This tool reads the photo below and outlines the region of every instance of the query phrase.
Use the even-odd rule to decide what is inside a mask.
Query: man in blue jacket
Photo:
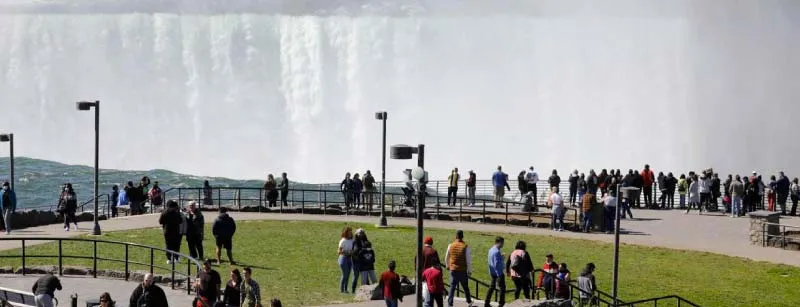
[[[11,223],[11,217],[14,212],[16,208],[16,196],[13,190],[11,190],[9,182],[3,182],[2,190],[0,190],[0,212],[2,212],[2,216],[5,227],[6,234],[10,234],[12,226]]]
[[[505,271],[505,259],[502,253],[502,249],[504,244],[504,237],[497,237],[495,240],[495,245],[489,250],[488,257],[488,266],[491,279],[491,286],[488,288],[485,301],[485,307],[490,307],[491,299],[496,287],[499,294],[499,306],[502,307],[505,305],[505,292],[506,294],[505,277],[504,273]]]

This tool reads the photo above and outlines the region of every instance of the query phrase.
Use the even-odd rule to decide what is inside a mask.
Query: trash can
[[[99,299],[90,299],[86,301],[86,307],[95,307],[100,306],[100,304]]]

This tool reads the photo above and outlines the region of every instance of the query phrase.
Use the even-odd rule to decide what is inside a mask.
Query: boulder
[[[373,285],[363,285],[359,287],[356,291],[355,296],[355,301],[359,301],[382,300],[383,298],[382,288],[379,288],[377,284]]]
[[[65,275],[91,275],[92,271],[91,270],[86,268],[72,267],[65,267],[63,268],[62,269],[62,274]]]
[[[4,267],[0,267],[0,274],[14,274],[14,268],[9,266],[2,266]]]

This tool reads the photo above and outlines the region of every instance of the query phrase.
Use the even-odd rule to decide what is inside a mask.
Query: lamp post
[[[99,223],[98,209],[99,207],[98,201],[99,189],[99,127],[100,101],[89,102],[87,101],[81,101],[76,103],[77,109],[80,111],[87,111],[94,108],[95,114],[95,145],[94,168],[94,193],[93,197],[94,201],[94,226],[92,234],[95,235],[101,235],[101,231]]]
[[[388,227],[387,220],[385,214],[385,192],[386,170],[386,128],[387,112],[384,111],[375,113],[375,118],[382,121],[382,167],[380,203],[381,203],[380,218],[379,222],[378,227]]]
[[[0,134],[0,142],[9,142],[10,158],[10,186],[11,190],[14,190],[14,181],[15,183],[14,176],[15,169],[14,164],[14,140],[13,133],[8,133],[10,134]]]
[[[621,184],[617,184],[617,191],[616,195],[617,199],[617,204],[615,210],[615,222],[614,233],[615,237],[614,246],[614,255],[612,292],[613,302],[613,306],[618,306],[618,278],[619,256],[620,235],[619,231],[620,225],[620,199],[624,196],[619,192],[623,192],[625,199],[630,200],[634,195],[638,197],[637,193],[640,188],[632,187],[626,187],[622,188]]]
[[[422,307],[423,302],[422,299],[422,280],[423,258],[422,252],[423,246],[423,217],[425,202],[425,184],[427,181],[427,174],[424,170],[424,151],[425,145],[421,144],[416,147],[412,147],[407,145],[393,145],[391,148],[391,158],[404,160],[412,158],[413,154],[417,154],[418,162],[418,167],[412,171],[412,176],[417,180],[418,184],[416,191],[418,200],[416,217],[417,215],[417,236],[416,291],[416,307]]]

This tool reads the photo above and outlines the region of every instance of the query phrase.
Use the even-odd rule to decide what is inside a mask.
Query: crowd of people
[[[530,299],[533,291],[543,290],[547,299],[571,299],[571,293],[569,285],[573,280],[566,263],[556,263],[552,254],[546,255],[544,263],[539,271],[538,281],[534,282],[537,271],[523,241],[517,241],[514,249],[507,257],[503,253],[505,239],[498,236],[487,254],[490,285],[486,293],[485,306],[490,306],[495,289],[501,293],[506,293],[506,277],[510,277],[515,286],[514,299],[522,297]],[[466,298],[468,304],[473,304],[469,286],[469,280],[473,270],[471,247],[465,242],[463,230],[457,230],[454,241],[447,246],[443,263],[431,237],[425,237],[422,255],[423,296],[426,307],[436,306],[442,307],[447,296],[447,306],[453,306],[456,292],[460,287]],[[350,227],[344,227],[337,249],[339,267],[341,271],[339,290],[343,293],[355,293],[360,278],[362,286],[376,283],[374,270],[375,262],[375,252],[363,229],[354,230]],[[377,280],[387,307],[396,307],[402,299],[400,288],[400,277],[396,272],[396,261],[390,260],[386,269]],[[581,304],[588,305],[592,299],[596,298],[596,285],[594,275],[595,265],[589,262],[576,279]],[[444,271],[449,272],[449,292],[445,292]],[[505,305],[505,295],[499,295],[499,306]]]

